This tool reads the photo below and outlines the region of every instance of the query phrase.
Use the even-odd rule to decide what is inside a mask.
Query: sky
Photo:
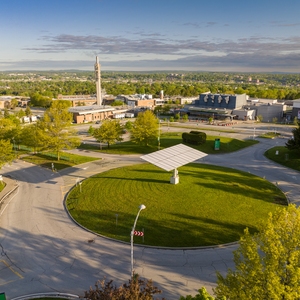
[[[0,71],[17,70],[68,70],[75,69],[92,71],[98,55],[102,71],[194,71],[233,72],[300,72],[300,0],[117,0],[0,0]]]

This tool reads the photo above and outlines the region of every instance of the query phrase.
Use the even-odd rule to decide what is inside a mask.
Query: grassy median
[[[278,146],[267,150],[264,155],[269,159],[282,165],[298,171],[300,171],[300,155],[299,150],[290,150],[283,146]]]
[[[51,152],[44,152],[40,153],[27,155],[22,156],[22,160],[47,168],[52,169],[58,171],[63,169],[69,167],[91,161],[98,160],[101,158],[96,158],[85,156],[78,155],[64,152],[61,153],[60,159],[58,162],[57,157],[57,155]]]
[[[144,237],[134,237],[135,243],[157,246],[180,247],[205,246],[227,243],[237,241],[247,226],[251,232],[256,231],[258,223],[267,218],[268,213],[273,211],[282,204],[286,205],[286,198],[277,187],[265,180],[250,174],[232,169],[209,165],[192,164],[179,168],[180,184],[174,185],[169,183],[172,174],[149,164],[143,164],[111,170],[97,175],[83,181],[82,185],[74,188],[70,193],[66,201],[66,205],[73,218],[85,227],[100,234],[127,242],[130,242],[130,233],[140,204],[144,204],[147,208],[141,212],[136,229],[145,233]]]

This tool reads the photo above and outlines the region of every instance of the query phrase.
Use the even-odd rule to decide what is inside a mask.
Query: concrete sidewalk
[[[18,188],[18,184],[16,180],[12,179],[9,177],[3,176],[3,181],[6,185],[4,189],[0,192],[0,204],[3,201],[10,195]]]

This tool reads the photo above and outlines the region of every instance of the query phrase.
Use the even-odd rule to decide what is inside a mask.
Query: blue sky
[[[300,72],[300,1],[296,0],[170,0],[20,0],[1,0],[0,5],[0,71],[9,70],[65,70],[70,69],[93,70],[96,54],[99,58],[102,70],[129,71],[141,71],[164,70],[252,72]]]

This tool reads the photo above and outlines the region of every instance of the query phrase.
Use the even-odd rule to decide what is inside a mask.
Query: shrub
[[[206,134],[204,132],[196,131],[192,131],[189,133],[184,132],[182,135],[183,142],[186,143],[194,144],[199,145],[204,144],[206,141]]]

